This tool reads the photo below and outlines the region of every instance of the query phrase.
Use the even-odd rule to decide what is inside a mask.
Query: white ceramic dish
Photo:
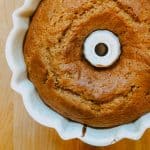
[[[82,136],[83,125],[81,124],[70,121],[61,116],[49,108],[43,103],[35,89],[33,84],[28,80],[26,70],[26,66],[24,60],[22,49],[23,45],[23,41],[29,25],[30,17],[36,9],[41,0],[25,0],[25,1],[22,7],[16,10],[13,14],[13,22],[14,26],[11,32],[8,37],[6,45],[6,56],[9,66],[11,69],[13,74],[12,77],[11,86],[14,90],[22,95],[24,104],[28,112],[32,118],[41,124],[51,128],[55,128],[61,137],[61,138],[66,140],[69,139],[77,138],[86,143],[96,146],[105,146],[110,145],[124,138],[132,139],[137,140],[142,136],[146,129],[150,128],[150,113],[143,116],[136,121],[132,123],[124,125],[119,126],[114,128],[104,129],[96,129],[87,127],[86,132],[84,136]]]

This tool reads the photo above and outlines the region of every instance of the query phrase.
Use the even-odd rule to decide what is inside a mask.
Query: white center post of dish
[[[92,32],[86,39],[83,46],[84,48],[84,55],[87,61],[93,65],[93,66],[97,67],[104,68],[108,67],[112,65],[116,62],[119,57],[121,53],[121,45],[118,37],[113,33],[107,30],[99,30]]]

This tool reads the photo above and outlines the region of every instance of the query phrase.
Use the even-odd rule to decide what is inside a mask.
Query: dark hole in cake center
[[[108,53],[108,49],[107,45],[103,43],[100,43],[96,45],[95,50],[96,54],[99,56],[104,56]]]

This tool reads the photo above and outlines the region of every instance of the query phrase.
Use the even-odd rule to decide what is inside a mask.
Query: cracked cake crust
[[[44,102],[53,109],[64,116],[72,120],[94,127],[110,127],[133,121],[145,113],[150,111],[150,28],[150,15],[147,10],[150,10],[150,0],[144,0],[81,0],[77,1],[73,0],[42,0],[32,19],[24,44],[24,55],[27,66],[29,79],[33,82],[36,88]],[[83,43],[86,37],[92,32],[99,29],[106,29],[111,31],[117,35],[120,39],[122,47],[122,53],[120,59],[112,66],[106,69],[99,69],[92,66],[83,58]]]

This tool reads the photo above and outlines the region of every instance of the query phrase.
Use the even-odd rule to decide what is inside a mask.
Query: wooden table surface
[[[65,141],[61,140],[57,133],[52,129],[47,128],[42,126],[38,124],[29,117],[23,105],[21,97],[13,91],[12,91],[10,87],[10,83],[11,73],[7,65],[5,58],[4,51],[6,38],[12,26],[11,17],[13,10],[20,6],[24,0],[0,0],[0,150],[150,150],[150,129],[145,133],[142,139],[138,141],[124,140],[118,143],[108,147],[104,147],[98,148],[87,145],[76,139],[75,140]]]

